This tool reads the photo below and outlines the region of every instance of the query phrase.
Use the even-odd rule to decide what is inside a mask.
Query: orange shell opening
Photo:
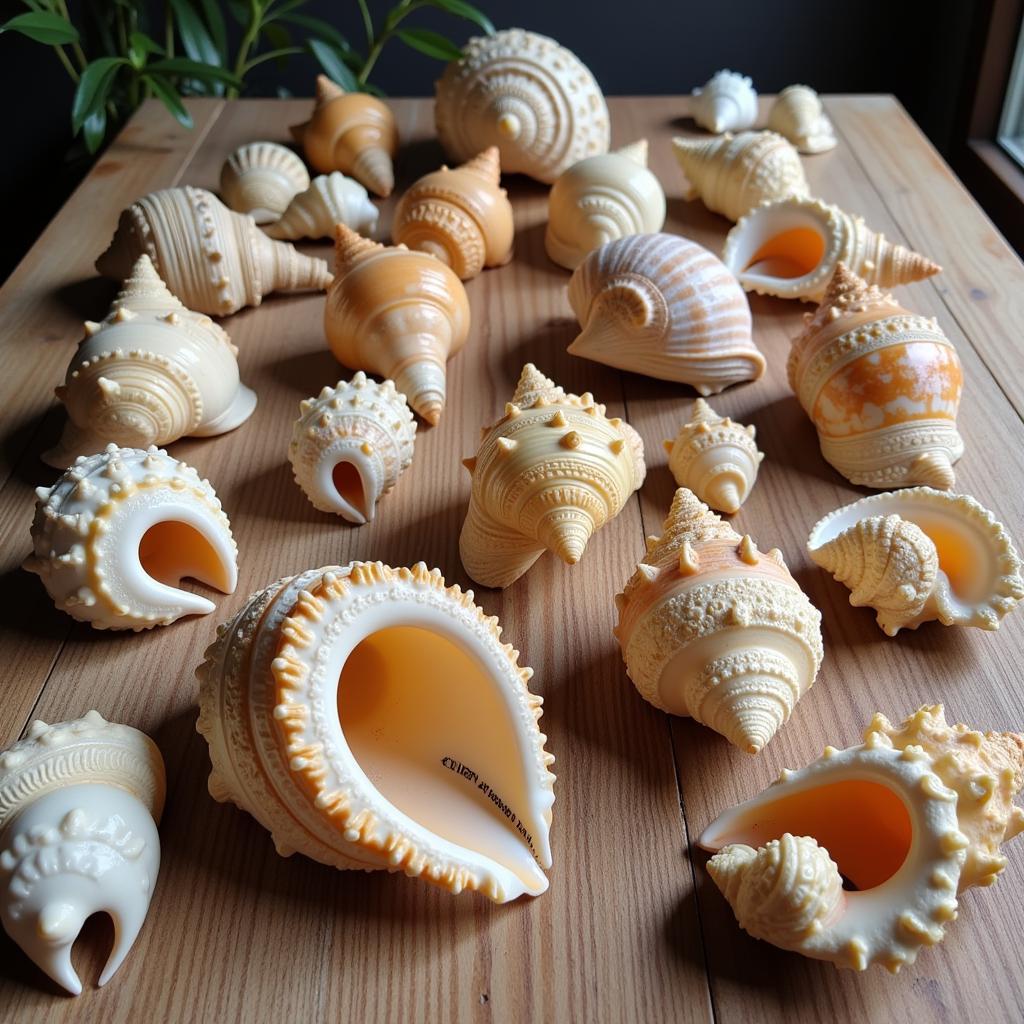
[[[167,586],[177,587],[184,578],[191,578],[225,593],[231,591],[231,579],[216,550],[200,532],[190,525],[176,521],[164,521],[151,526],[142,537],[139,547],[139,558],[142,568],[150,577]]]
[[[757,251],[743,269],[768,276],[789,279],[799,278],[813,271],[821,261],[825,252],[825,241],[821,234],[811,228],[801,227],[781,232],[768,239]]]

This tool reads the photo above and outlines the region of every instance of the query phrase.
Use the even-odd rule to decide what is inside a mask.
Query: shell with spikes
[[[660,536],[648,538],[648,552],[616,599],[619,619],[615,632],[631,680],[645,699],[662,710],[695,718],[747,753],[757,754],[789,718],[799,698],[812,686],[823,656],[821,616],[791,576],[778,548],[763,554],[749,535],[742,537],[686,488],[678,489]]]
[[[200,683],[199,731],[208,741],[212,766],[209,791],[219,800],[231,800],[266,826],[282,856],[297,852],[341,869],[401,871],[455,893],[473,889],[500,903],[547,889],[554,780],[539,723],[542,701],[527,688],[533,671],[518,664],[518,652],[502,641],[500,624],[474,604],[472,592],[446,586],[442,574],[423,565],[394,569],[379,563],[357,562],[345,567],[324,567],[279,580],[251,598],[233,619],[223,624],[197,672]]]
[[[644,479],[643,445],[637,433],[618,418],[608,418],[589,392],[581,396],[568,394],[530,364],[526,364],[506,413],[492,426],[484,427],[477,454],[464,462],[473,477],[470,504],[460,538],[460,557],[469,576],[483,586],[506,587],[526,572],[546,549],[570,565],[578,563],[593,532],[615,517]]]
[[[698,125],[715,134],[753,128],[758,118],[758,97],[749,77],[729,70],[718,70],[705,85],[691,91],[695,101],[692,106],[693,117]]]
[[[336,171],[315,177],[306,190],[296,195],[278,219],[262,228],[269,237],[284,240],[334,238],[336,225],[341,222],[353,230],[369,237],[375,236],[380,212],[371,200],[365,187],[354,179]]]

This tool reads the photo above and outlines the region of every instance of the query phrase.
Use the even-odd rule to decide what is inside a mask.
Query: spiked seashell
[[[101,453],[81,458],[50,488],[39,488],[31,532],[34,550],[22,567],[39,576],[57,607],[98,629],[130,629],[137,631],[171,623],[186,615],[211,613],[215,607],[211,600],[179,588],[182,579],[188,576],[230,595],[237,585],[237,551],[228,520],[211,485],[183,462],[176,461],[153,445],[147,451],[110,445]]]
[[[799,152],[806,154],[817,154],[834,148],[837,143],[834,127],[824,111],[820,97],[813,89],[803,85],[790,85],[779,94],[770,110],[767,127],[785,137],[796,146]]]
[[[103,987],[122,965],[143,926],[160,867],[160,843],[157,828],[164,804],[165,772],[159,749],[146,735],[127,726],[108,723],[95,711],[89,711],[82,719],[49,725],[41,721],[32,722],[27,736],[0,754],[0,918],[8,935],[42,971],[72,995],[80,995],[83,988],[71,962],[71,949],[86,919],[98,912],[109,914],[114,926],[114,944],[97,984]]]
[[[364,186],[354,179],[336,171],[315,177],[306,190],[296,195],[278,220],[264,226],[265,233],[271,238],[287,240],[333,238],[336,224],[341,223],[363,235],[372,236],[377,230],[379,211],[371,201]]]
[[[610,243],[591,253],[573,274],[569,284],[569,302],[583,330],[567,349],[570,353],[625,370],[692,385],[702,396],[716,393],[733,384],[761,377],[766,361],[752,341],[750,308],[739,286],[714,255],[690,240],[667,234],[629,236]]]
[[[438,135],[448,155],[457,160],[466,160],[489,146],[498,145],[503,172],[522,173],[549,184],[571,165],[586,157],[606,152],[609,144],[609,116],[604,98],[592,75],[573,53],[544,35],[513,28],[488,36],[471,38],[463,49],[462,59],[449,64],[436,86],[435,118]]]
[[[295,196],[309,188],[310,179],[304,164],[298,156],[286,147],[270,142],[256,142],[241,146],[230,155],[222,168],[220,178],[220,193],[226,205],[237,212],[251,215],[257,224],[264,224],[278,219]]]
[[[650,540],[648,551],[616,601],[620,613],[616,634],[629,675],[643,698],[664,711],[689,716],[711,728],[748,753],[758,753],[789,718],[799,698],[813,685],[823,654],[820,625],[821,615],[794,581],[777,549],[761,554],[749,536],[742,537],[683,487],[676,493],[661,536]]]
[[[758,99],[749,77],[727,70],[720,70],[703,86],[692,91],[695,101],[693,105],[693,117],[697,124],[715,134],[752,128],[756,123],[758,112]]]
[[[233,801],[271,832],[279,854],[299,853],[340,869],[401,871],[450,891],[475,890],[500,903],[546,891],[554,778],[538,724],[541,700],[526,687],[532,671],[517,664],[517,652],[500,641],[501,626],[472,602],[472,593],[446,586],[439,570],[390,568],[380,563],[357,562],[345,567],[325,567],[280,580],[258,593],[220,630],[197,673],[201,685],[198,730],[210,744],[210,790],[216,799]]]
[[[506,415],[484,431],[476,457],[466,462],[473,476],[470,505],[460,538],[460,558],[470,578],[487,587],[506,587],[524,574],[547,548],[571,566],[579,561],[592,534],[619,512],[644,479],[643,444],[634,430],[620,420],[606,418],[604,405],[595,405],[592,396],[567,394],[530,364],[525,365]]]

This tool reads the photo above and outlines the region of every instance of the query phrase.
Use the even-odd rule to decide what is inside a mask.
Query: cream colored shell
[[[230,155],[222,168],[220,176],[220,193],[226,205],[237,212],[250,215],[259,224],[266,224],[279,218],[295,196],[309,188],[310,178],[303,162],[294,152],[279,144],[268,142],[256,142],[241,146]]]
[[[698,125],[715,134],[752,128],[756,124],[758,113],[758,99],[749,77],[727,70],[720,70],[702,87],[696,88],[691,92],[694,98],[693,117]]]
[[[824,111],[820,97],[813,89],[803,85],[791,85],[782,90],[771,107],[767,127],[785,137],[797,147],[798,151],[804,154],[817,154],[834,148],[837,143],[834,127]]]
[[[286,240],[333,238],[336,224],[341,223],[362,235],[373,236],[377,229],[379,212],[362,184],[338,171],[318,175],[305,190],[295,196],[277,220],[264,226],[263,230],[270,238]]]

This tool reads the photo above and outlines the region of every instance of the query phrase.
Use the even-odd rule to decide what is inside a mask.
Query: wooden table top
[[[765,548],[780,546],[798,581],[822,612],[826,656],[815,686],[763,754],[752,758],[689,719],[670,718],[645,703],[629,683],[612,632],[615,595],[644,552],[644,535],[658,530],[674,489],[662,445],[688,415],[691,389],[625,374],[566,354],[576,328],[566,297],[568,275],[545,257],[546,187],[521,179],[509,184],[518,226],[514,262],[468,283],[474,325],[468,346],[449,365],[449,405],[437,429],[420,429],[413,465],[367,527],[356,528],[314,510],[293,481],[285,452],[299,400],[348,375],[325,348],[321,295],[275,296],[224,321],[260,403],[250,422],[220,439],[178,441],[171,450],[211,479],[231,519],[240,552],[240,583],[213,614],[140,635],[97,633],[55,610],[38,579],[18,568],[28,549],[35,487],[55,478],[38,456],[56,440],[64,417],[53,397],[86,319],[103,317],[115,289],[92,270],[124,206],[148,191],[185,183],[215,189],[221,163],[235,146],[259,138],[287,140],[287,125],[306,118],[310,101],[192,101],[195,129],[185,132],[151,101],[135,115],[0,291],[0,488],[2,575],[0,749],[21,736],[32,719],[71,719],[91,708],[152,734],[166,759],[169,798],[161,826],[163,865],[147,922],[129,958],[105,990],[94,987],[112,935],[105,920],[90,923],[73,956],[86,988],[79,1001],[63,996],[5,936],[0,936],[0,1013],[6,1020],[89,1020],[622,1021],[1019,1020],[1024,1013],[1024,946],[1017,935],[1024,883],[1024,841],[1008,846],[1009,865],[995,889],[969,891],[945,941],[895,978],[879,968],[858,975],[781,951],[742,933],[691,843],[720,811],[823,750],[856,743],[875,709],[896,718],[927,702],[944,701],[950,719],[1000,729],[1023,726],[1024,611],[1010,616],[996,634],[930,625],[890,640],[804,552],[809,526],[859,494],[822,461],[814,431],[784,380],[787,351],[806,305],[752,296],[755,340],[769,361],[765,377],[715,398],[717,411],[756,425],[765,460],[756,487],[734,522]],[[197,687],[193,672],[216,629],[252,592],[286,573],[359,558],[438,566],[449,581],[470,587],[456,547],[470,488],[460,460],[475,451],[479,427],[501,411],[528,359],[574,393],[589,390],[642,433],[649,472],[640,494],[591,541],[583,561],[571,570],[548,555],[505,593],[474,588],[484,609],[498,616],[546,701],[542,725],[557,759],[551,885],[546,895],[499,907],[471,893],[456,897],[400,876],[335,871],[299,856],[283,860],[255,820],[207,795],[208,749],[195,730]],[[904,306],[937,318],[963,359],[966,383],[959,424],[967,446],[957,480],[1024,541],[1024,268],[896,101],[888,97],[835,97],[826,102],[841,140],[834,151],[804,160],[812,190],[945,266],[941,276],[899,290]],[[649,137],[652,166],[669,194],[667,229],[720,251],[729,223],[686,201],[668,139],[692,128],[684,98],[610,100],[614,145]],[[428,100],[394,101],[402,138],[398,189],[441,161]]]

